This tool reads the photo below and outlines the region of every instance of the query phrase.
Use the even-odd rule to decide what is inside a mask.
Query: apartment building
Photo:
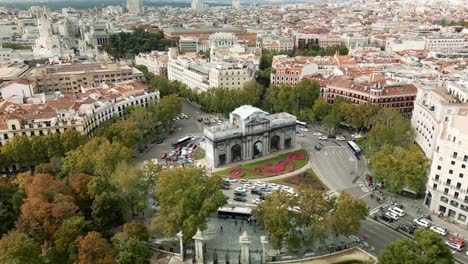
[[[447,52],[457,51],[468,48],[468,39],[463,35],[458,35],[452,34],[454,35],[435,35],[426,37],[426,42],[425,49],[431,51],[449,51]]]
[[[22,93],[11,96],[0,103],[0,146],[2,146],[16,135],[37,136],[47,135],[53,133],[62,133],[68,129],[74,129],[84,135],[93,136],[97,128],[103,123],[109,120],[114,116],[124,117],[126,107],[139,105],[144,107],[148,106],[150,101],[159,101],[159,91],[149,91],[147,87],[138,81],[131,80],[117,83],[104,83],[97,87],[82,87],[79,93],[69,94],[55,93],[54,95],[36,94],[30,97],[24,97]]]
[[[143,65],[147,67],[148,71],[154,74],[159,76],[163,76],[167,77],[167,72],[168,56],[167,52],[153,51],[150,53],[142,53],[138,54],[135,58],[135,64],[138,65]]]
[[[413,110],[414,105],[414,101],[416,97],[417,89],[413,84],[403,84],[384,79],[371,76],[370,80],[364,79],[360,81],[351,79],[347,76],[337,76],[330,79],[325,88],[322,88],[322,97],[332,104],[336,97],[342,97],[355,104],[372,104],[394,109],[406,116],[410,116]]]
[[[424,152],[432,161],[427,183],[427,188],[424,203],[432,212],[441,214],[462,225],[468,225],[468,149],[468,86],[466,82],[456,83],[450,82],[443,85],[419,84],[412,120],[412,124],[416,132],[416,142],[420,145]]]
[[[110,64],[86,63],[66,63],[62,64],[48,64],[41,66],[35,68],[29,72],[28,77],[29,78],[37,83],[37,93],[47,93],[59,91],[63,93],[74,93],[79,92],[82,86],[88,86],[97,85],[103,82],[118,82],[130,80],[143,80],[144,76],[142,72],[127,65],[121,65],[116,63]]]
[[[304,76],[309,76],[317,74],[328,75],[335,73],[337,73],[338,67],[335,58],[330,56],[324,57],[309,57],[303,56],[289,57],[286,55],[278,55],[273,57],[271,76],[271,83],[274,85],[294,85],[300,82]]]

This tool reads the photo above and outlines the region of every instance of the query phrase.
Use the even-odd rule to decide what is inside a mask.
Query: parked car
[[[245,197],[241,196],[234,196],[233,200],[235,201],[246,202],[247,200]]]
[[[322,140],[326,140],[329,138],[326,136],[321,136],[317,139]]]
[[[323,134],[319,132],[314,132],[313,135],[316,136],[322,136]]]
[[[253,204],[259,204],[263,201],[262,200],[258,198],[254,198],[252,201]]]
[[[299,137],[304,137],[304,134],[300,133],[295,134]]]
[[[389,223],[392,223],[394,220],[390,217],[385,214],[382,214],[380,217],[381,219]]]
[[[414,226],[403,225],[405,224],[398,226],[398,228],[410,234],[413,234],[415,229],[415,228],[412,227]]]
[[[240,187],[236,187],[235,191],[236,189],[236,191],[245,193],[246,191],[244,188]]]
[[[263,193],[261,191],[255,188],[251,189],[251,194],[257,195],[261,195]]]
[[[237,179],[233,178],[228,178],[227,181],[231,183],[233,183],[237,182]]]
[[[398,220],[399,218],[400,217],[396,214],[391,212],[389,212],[385,213],[385,214],[394,220]]]
[[[443,236],[447,235],[447,228],[436,226],[432,226],[431,225],[430,230],[435,232]]]
[[[301,131],[305,132],[309,132],[310,130],[306,128],[300,128]]]
[[[240,183],[244,184],[248,184],[249,182],[249,181],[245,179],[241,179],[240,182]]]
[[[451,248],[457,251],[462,251],[462,247],[460,246],[461,245],[450,241],[446,241],[446,243],[445,244]]]
[[[396,207],[392,207],[388,209],[388,211],[396,214],[401,217],[403,217],[405,214],[404,210],[400,209],[402,208]]]
[[[203,120],[203,118],[199,117],[201,118],[197,118],[198,123],[199,122],[202,122]]]
[[[459,237],[449,237],[448,241],[458,244],[462,247],[464,247],[465,243],[464,239],[463,239]]]
[[[237,191],[237,189],[234,193],[235,196],[241,196],[245,197],[246,195],[246,193],[245,192]]]
[[[346,141],[346,138],[343,136],[337,136],[336,139],[338,141]]]
[[[315,145],[314,148],[315,150],[320,151],[322,149],[321,146],[317,145]]]
[[[222,189],[225,190],[229,190],[230,189],[229,185],[227,185],[223,184]]]
[[[412,221],[417,224],[417,225],[425,228],[429,228],[429,227],[431,223],[428,219],[422,218],[417,218]]]

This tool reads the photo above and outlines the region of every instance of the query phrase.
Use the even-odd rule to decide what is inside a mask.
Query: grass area
[[[320,189],[325,191],[329,190],[327,186],[321,182],[321,181],[312,169],[309,169],[304,172],[293,176],[277,180],[271,181],[271,182],[292,187],[296,187],[300,185],[305,185],[312,188]]]
[[[194,160],[199,160],[205,158],[205,151],[200,147],[198,147],[195,151],[195,152],[193,156]]]
[[[216,172],[213,174],[223,177],[227,177],[229,171],[233,168],[239,168],[244,170],[245,174],[242,178],[245,179],[252,179],[265,178],[265,177],[249,171],[259,166],[271,166],[276,164],[280,161],[285,160],[286,156],[291,153],[300,153],[304,155],[306,159],[300,160],[296,160],[292,159],[294,166],[294,171],[299,169],[307,164],[309,160],[309,156],[306,150],[301,149],[301,150],[294,151],[282,154],[271,158],[250,163],[237,166],[232,166],[227,169]]]

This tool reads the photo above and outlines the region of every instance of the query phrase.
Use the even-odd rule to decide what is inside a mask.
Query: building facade
[[[36,82],[37,90],[38,93],[46,93],[59,91],[64,93],[79,92],[82,85],[85,86],[98,85],[103,82],[117,82],[129,80],[143,80],[144,76],[142,72],[136,69],[126,65],[114,64],[82,63],[68,63],[66,64],[56,64],[39,66],[30,71],[27,77]]]
[[[167,52],[152,51],[152,52],[148,54],[144,53],[141,53],[135,57],[135,64],[138,65],[143,65],[147,67],[148,71],[156,75],[161,76],[167,77],[167,72],[168,56]]]
[[[432,161],[427,183],[426,195],[424,203],[432,212],[440,214],[462,225],[468,225],[468,139],[468,84],[464,83],[447,83],[442,86],[432,85],[419,85],[412,121],[416,134],[416,142],[420,145],[424,152]]]
[[[322,95],[329,103],[333,103],[336,97],[342,97],[355,104],[371,104],[394,109],[409,117],[412,113],[417,92],[417,88],[412,84],[404,84],[388,82],[385,79],[381,80],[372,80],[369,82],[359,82],[351,80],[347,77],[343,76],[339,76],[330,80],[326,86],[327,87],[322,88]]]
[[[143,0],[127,0],[127,8],[129,12],[136,15],[144,13],[144,7]]]
[[[206,139],[206,160],[215,167],[222,166],[244,160],[250,160],[271,154],[278,151],[295,147],[296,125],[296,117],[286,113],[270,114],[252,106],[244,105],[234,110],[230,115],[230,119],[228,123],[221,124],[210,127],[204,129],[204,135]]]

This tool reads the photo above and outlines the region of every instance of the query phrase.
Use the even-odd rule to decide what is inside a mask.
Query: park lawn
[[[229,171],[233,168],[241,168],[249,170],[254,168],[258,166],[264,166],[268,163],[271,164],[275,164],[279,161],[284,160],[289,153],[300,153],[305,156],[305,160],[292,160],[295,167],[294,171],[299,169],[307,164],[309,160],[309,156],[307,151],[303,149],[299,150],[285,153],[271,158],[237,166],[233,166],[223,170],[213,173],[215,175],[223,177],[227,177]],[[245,170],[245,175],[241,179],[252,179],[267,178]]]
[[[284,185],[292,187],[297,187],[300,185],[304,185],[312,188],[321,189],[325,191],[329,190],[327,186],[321,182],[321,181],[312,169],[307,169],[305,172],[289,177],[281,179],[270,181],[273,183]]]
[[[205,158],[205,151],[200,147],[198,147],[195,151],[193,156],[194,160],[199,160]]]

